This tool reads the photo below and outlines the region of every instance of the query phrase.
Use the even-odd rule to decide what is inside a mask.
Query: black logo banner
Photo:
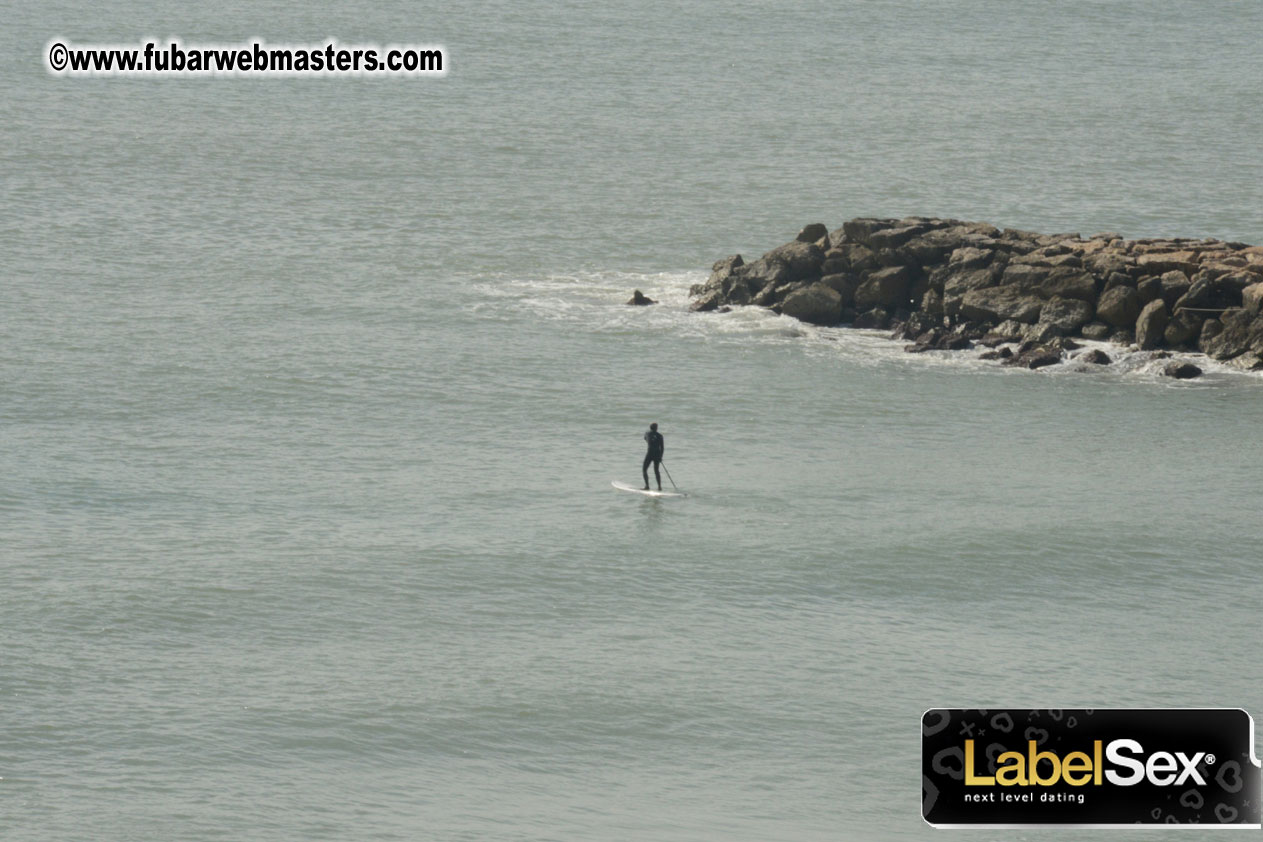
[[[1260,828],[1260,763],[1255,757],[1253,719],[1242,709],[1006,709],[931,709],[922,716],[922,817],[934,827],[1026,825],[1155,826],[1197,824]]]

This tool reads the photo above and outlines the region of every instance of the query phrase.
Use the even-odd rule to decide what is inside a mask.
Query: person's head
[[[650,424],[650,430],[656,432],[658,428],[658,423],[654,422]]]

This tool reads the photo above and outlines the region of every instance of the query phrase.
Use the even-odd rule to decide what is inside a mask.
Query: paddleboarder
[[[644,439],[649,447],[642,465],[642,473],[644,480],[643,490],[650,490],[648,474],[648,468],[652,462],[659,492],[662,490],[661,481],[661,475],[659,469],[664,453],[665,444],[662,434],[658,432],[658,424],[655,422],[650,424],[649,431],[644,434]]]

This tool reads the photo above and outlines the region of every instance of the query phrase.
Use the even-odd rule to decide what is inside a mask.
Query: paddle
[[[660,460],[659,464],[667,474],[670,481],[673,487],[677,492],[679,491],[678,487],[674,482],[674,481],[666,467],[665,462]]]

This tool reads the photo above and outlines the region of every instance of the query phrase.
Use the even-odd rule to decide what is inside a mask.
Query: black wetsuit
[[[661,433],[651,430],[643,436],[648,445],[648,450],[642,465],[642,473],[645,484],[645,488],[649,488],[648,468],[652,462],[659,490],[661,490],[661,477],[659,468],[664,452],[664,439]]]

